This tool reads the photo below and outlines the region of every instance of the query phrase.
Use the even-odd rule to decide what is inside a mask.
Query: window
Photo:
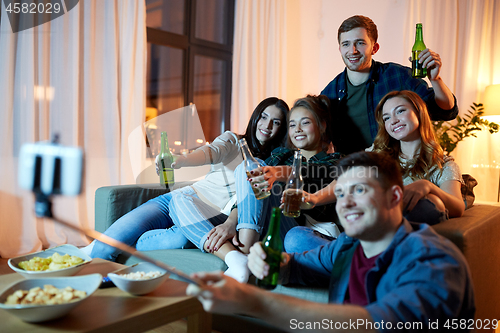
[[[148,61],[147,80],[147,108],[160,115],[193,103],[195,103],[206,140],[211,141],[230,127],[231,82],[234,15],[234,0],[146,0],[147,16]]]

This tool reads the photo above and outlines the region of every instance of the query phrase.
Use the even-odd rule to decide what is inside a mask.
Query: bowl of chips
[[[65,244],[46,250],[30,254],[9,259],[8,264],[11,269],[28,279],[46,277],[70,276],[75,274],[87,264],[91,262],[92,258],[87,255],[75,246],[69,244]]]
[[[100,285],[102,280],[102,275],[98,274],[92,274],[83,276],[67,277],[56,277],[48,278],[26,279],[16,282],[4,290],[0,292],[0,308],[18,317],[22,320],[28,322],[40,322],[52,320],[64,316],[95,292]]]
[[[162,284],[168,277],[167,271],[147,262],[142,262],[116,271],[107,275],[115,285],[120,289],[134,295],[142,295],[150,293]]]

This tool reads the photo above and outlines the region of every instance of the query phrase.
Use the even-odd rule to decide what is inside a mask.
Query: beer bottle
[[[167,132],[161,132],[161,149],[159,157],[159,165],[160,185],[165,186],[165,188],[170,189],[173,187],[175,182],[174,177],[174,171],[171,165],[174,161],[174,160],[169,148],[168,143]]]
[[[304,182],[301,174],[302,160],[302,155],[300,151],[295,151],[293,163],[292,172],[289,178],[288,178],[284,193],[283,192],[284,200],[284,205],[283,214],[288,217],[292,217],[295,218],[300,216],[300,208],[302,200],[303,194],[303,188]]]
[[[252,176],[249,172],[261,166],[259,162],[254,158],[249,148],[245,138],[241,138],[239,142],[242,152],[244,160],[245,169],[246,171],[247,177],[251,178]],[[270,191],[263,191],[252,186],[252,191],[253,189],[255,197],[259,200],[264,199],[270,196]]]
[[[272,208],[270,223],[267,234],[262,241],[262,247],[266,254],[266,262],[269,266],[269,273],[262,280],[258,279],[255,281],[258,287],[269,290],[274,289],[278,284],[282,251],[283,247],[282,241],[280,235],[280,227],[281,209],[277,207]]]
[[[422,25],[421,23],[416,23],[416,31],[415,42],[412,48],[412,76],[416,78],[422,78],[426,77],[427,73],[427,69],[422,67],[422,64],[418,60],[419,55],[422,51],[426,49],[426,47],[423,40]]]

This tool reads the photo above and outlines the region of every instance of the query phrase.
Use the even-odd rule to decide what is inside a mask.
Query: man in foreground
[[[329,304],[316,303],[265,291],[249,285],[239,283],[218,273],[203,273],[195,275],[207,284],[201,288],[191,285],[187,289],[188,294],[197,296],[206,310],[211,312],[245,314],[257,317],[285,330],[308,329],[320,330],[369,331],[400,329],[415,331],[443,330],[451,327],[452,319],[466,320],[473,319],[475,310],[471,278],[465,259],[456,247],[449,241],[435,233],[427,224],[411,224],[402,218],[402,180],[397,164],[388,155],[360,152],[347,157],[339,162],[339,177],[335,189],[337,200],[336,209],[340,220],[345,230],[335,242],[301,254],[284,254],[280,273],[284,283],[299,283],[304,285],[330,287]],[[269,266],[264,262],[265,254],[258,242],[252,247],[249,257],[249,268],[256,277],[261,278],[267,274]]]

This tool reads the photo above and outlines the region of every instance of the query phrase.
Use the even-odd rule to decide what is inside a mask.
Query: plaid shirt
[[[433,89],[427,85],[425,80],[412,78],[410,68],[394,63],[381,63],[373,60],[370,72],[369,78],[366,82],[367,88],[367,108],[368,112],[369,128],[361,129],[365,131],[369,130],[373,140],[378,132],[377,123],[375,119],[375,109],[378,103],[387,93],[397,90],[409,90],[418,94],[426,102],[431,120],[453,120],[458,114],[458,109],[455,96],[455,102],[454,107],[450,110],[445,110],[440,108],[435,101],[435,94]],[[354,132],[352,122],[347,114],[346,106],[347,96],[347,69],[346,69],[325,87],[321,94],[326,95],[331,101],[332,113],[333,133],[332,142],[341,152],[347,154],[357,151],[362,150],[367,147],[353,147],[349,140],[350,134]]]
[[[329,184],[337,178],[337,171],[336,167],[338,160],[342,157],[342,153],[336,153],[328,154],[322,150],[321,152],[311,157],[307,162],[303,161],[302,173],[304,180],[304,190],[308,192],[313,193]],[[284,165],[289,166],[293,165],[294,153],[295,151],[287,148],[279,147],[274,149],[270,156],[265,161],[266,165],[271,166]],[[311,188],[313,184],[320,187],[315,190]]]
[[[314,193],[331,183],[333,180],[337,179],[337,163],[343,155],[339,153],[328,154],[323,151],[310,158],[307,162],[303,161],[302,173],[304,182],[304,191],[310,193]],[[287,148],[277,147],[265,161],[268,166],[285,165],[289,166],[293,165],[294,151]],[[307,214],[317,221],[332,221],[337,222],[337,218],[335,210],[335,204],[330,204],[319,206],[307,211]],[[298,219],[299,224],[304,225],[303,214]],[[279,185],[284,186],[282,182],[277,182]],[[337,223],[341,229],[343,228]]]

